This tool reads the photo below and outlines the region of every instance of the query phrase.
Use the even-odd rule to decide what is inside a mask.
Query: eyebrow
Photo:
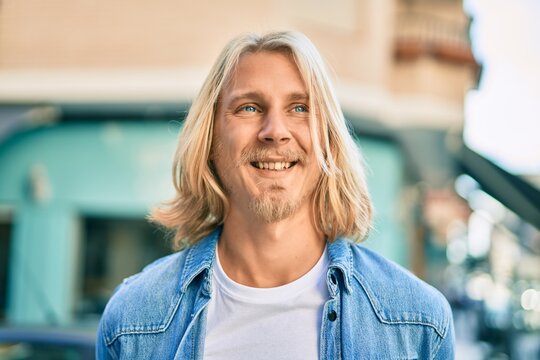
[[[258,92],[254,91],[250,91],[248,92],[240,93],[236,95],[234,95],[229,99],[228,104],[233,104],[241,100],[259,100],[263,98],[262,94]]]
[[[294,101],[297,100],[302,101],[306,101],[306,103],[309,99],[309,95],[305,93],[292,93],[288,95],[288,100]]]
[[[239,95],[234,95],[227,101],[227,105],[235,104],[239,101],[244,100],[254,100],[259,101],[263,100],[264,96],[260,92],[256,91],[249,91],[247,92],[237,94]],[[298,92],[295,92],[288,94],[287,99],[289,101],[308,101],[309,97],[306,93]]]

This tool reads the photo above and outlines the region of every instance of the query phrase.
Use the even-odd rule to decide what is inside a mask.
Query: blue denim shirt
[[[452,315],[447,301],[437,290],[421,281],[402,268],[360,245],[353,244],[345,239],[339,239],[328,245],[329,265],[326,278],[330,296],[325,305],[321,330],[320,359],[454,359],[454,339]],[[124,280],[109,302],[102,317],[98,332],[97,359],[202,359],[204,346],[207,306],[212,294],[211,274],[215,256],[216,243],[220,234],[219,228],[215,232],[188,249],[158,260],[145,268],[142,272]]]

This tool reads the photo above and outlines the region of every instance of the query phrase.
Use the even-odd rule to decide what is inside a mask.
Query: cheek
[[[214,159],[218,159],[228,161],[233,160],[236,149],[237,143],[229,136],[220,135],[214,137],[214,141],[215,145],[212,152]],[[223,130],[222,134],[228,130]]]
[[[219,140],[214,137],[212,141],[212,147],[210,153],[210,157],[212,161],[216,162],[219,158],[219,156],[222,152],[223,147],[223,143]]]
[[[240,155],[240,149],[237,143],[228,138],[226,139],[220,139],[216,142],[216,146],[214,148],[213,155],[212,157],[219,177],[226,181],[237,176],[238,170],[238,166]]]
[[[307,151],[312,149],[312,145],[310,127],[308,121],[303,121],[305,122],[300,122],[291,124],[289,130],[293,136],[297,144],[303,149]]]

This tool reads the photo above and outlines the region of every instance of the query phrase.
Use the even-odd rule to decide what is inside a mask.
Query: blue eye
[[[294,107],[294,111],[297,112],[307,112],[307,107],[303,105],[297,105]]]
[[[241,110],[248,112],[256,112],[257,110],[254,106],[250,105],[246,105],[241,108]]]

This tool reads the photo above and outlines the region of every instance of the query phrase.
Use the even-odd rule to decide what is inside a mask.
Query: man
[[[125,280],[108,304],[101,321],[98,336],[98,358],[151,359],[453,359],[453,330],[451,312],[445,299],[434,289],[401,268],[353,242],[365,238],[370,227],[371,206],[364,178],[361,156],[349,132],[320,56],[309,40],[300,33],[278,32],[261,36],[250,34],[233,39],[221,54],[192,105],[179,140],[174,165],[176,198],[153,214],[152,219],[173,231],[176,245],[183,250],[153,263],[142,272]]]

